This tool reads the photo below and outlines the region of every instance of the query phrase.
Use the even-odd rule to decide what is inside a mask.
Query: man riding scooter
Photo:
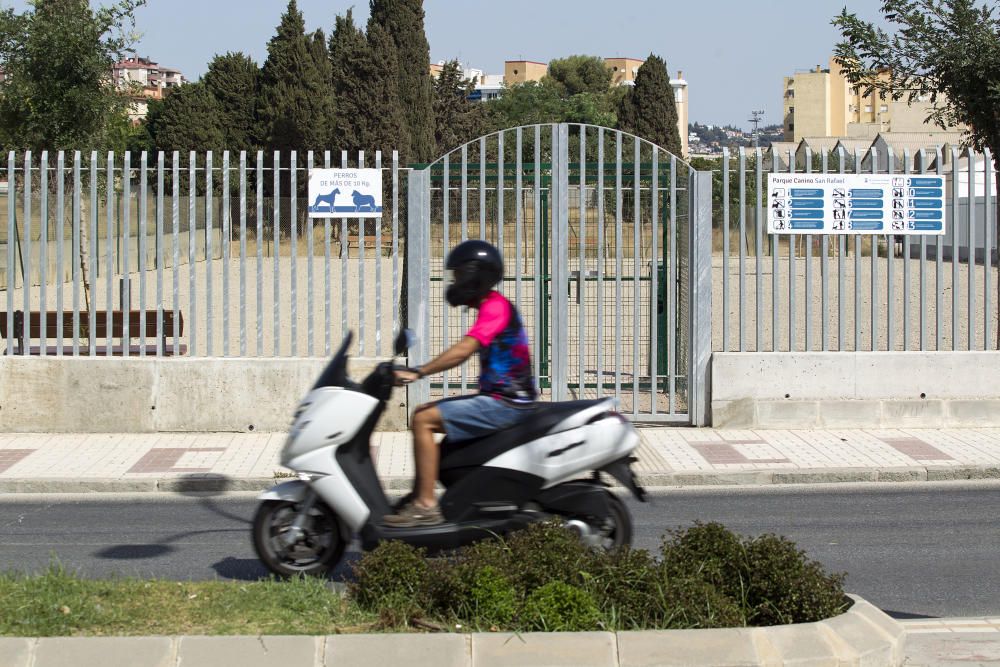
[[[478,310],[475,322],[462,339],[431,361],[414,370],[395,370],[397,385],[404,385],[459,366],[478,351],[480,364],[479,393],[419,406],[414,412],[412,426],[416,475],[413,498],[395,513],[384,517],[384,525],[396,527],[410,527],[441,524],[444,520],[435,497],[440,454],[434,435],[444,433],[452,443],[469,440],[513,426],[533,413],[538,394],[532,368],[527,335],[518,312],[512,303],[493,288],[502,280],[504,271],[501,253],[492,245],[482,240],[469,240],[458,245],[447,256],[445,268],[453,274],[445,298],[452,307],[466,306]]]

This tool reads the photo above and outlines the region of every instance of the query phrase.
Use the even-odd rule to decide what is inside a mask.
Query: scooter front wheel
[[[340,521],[336,515],[325,503],[317,502],[306,505],[298,502],[285,500],[266,500],[261,503],[254,517],[252,530],[254,547],[259,558],[272,573],[285,577],[301,574],[323,576],[339,562],[347,546],[342,536]],[[304,510],[307,516],[301,517]]]

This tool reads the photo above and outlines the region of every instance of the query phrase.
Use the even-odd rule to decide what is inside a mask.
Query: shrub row
[[[417,619],[476,630],[553,631],[620,630],[759,626],[817,621],[841,613],[851,604],[842,587],[845,574],[830,574],[787,539],[773,535],[744,539],[715,522],[668,532],[662,539],[658,558],[646,550],[626,548],[610,552],[587,549],[576,536],[555,523],[541,523],[503,538],[476,543],[440,558],[428,559],[422,551],[400,542],[384,543],[357,562],[350,594],[362,609],[379,614],[386,626],[404,626]]]

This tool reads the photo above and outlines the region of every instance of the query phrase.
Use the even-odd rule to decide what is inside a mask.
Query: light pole
[[[759,143],[758,126],[760,123],[764,113],[762,110],[755,110],[751,112],[752,118],[748,120],[753,124],[753,130],[752,135],[754,148],[759,147]]]

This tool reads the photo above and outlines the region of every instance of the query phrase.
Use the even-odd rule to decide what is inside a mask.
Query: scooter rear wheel
[[[286,577],[302,574],[314,576],[323,576],[339,562],[347,546],[342,536],[340,521],[336,515],[325,503],[319,502],[312,505],[301,534],[293,541],[289,541],[289,530],[303,507],[297,502],[282,500],[267,500],[260,504],[253,520],[253,543],[258,556],[268,569],[279,576]]]
[[[623,546],[631,546],[633,530],[632,517],[627,507],[620,497],[608,491],[608,499],[609,515],[601,531],[604,536],[603,548],[608,551],[614,550]]]

